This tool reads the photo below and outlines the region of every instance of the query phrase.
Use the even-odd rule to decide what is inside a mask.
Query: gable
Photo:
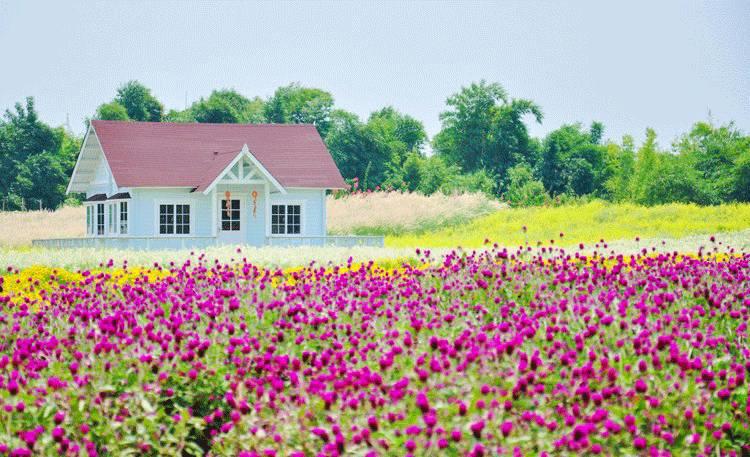
[[[270,183],[273,188],[282,193],[287,193],[284,188],[256,158],[245,143],[241,150],[227,166],[218,174],[214,171],[209,171],[206,175],[206,179],[195,190],[208,194],[217,184],[261,184]]]
[[[100,193],[108,194],[116,190],[117,186],[102,149],[98,138],[95,131],[89,127],[77,159],[75,167],[67,188],[67,193],[87,193],[91,194]]]
[[[345,183],[315,127],[311,125],[252,124],[188,124],[108,121],[92,121],[92,129],[96,134],[115,181],[121,187],[187,187],[200,188],[209,185],[235,159],[244,145],[248,146],[254,160],[282,187],[300,187],[329,189],[346,187]]]

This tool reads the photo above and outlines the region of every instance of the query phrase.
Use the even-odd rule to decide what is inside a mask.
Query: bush
[[[520,164],[508,170],[508,189],[505,194],[505,198],[511,206],[517,207],[534,206],[539,206],[543,204],[549,199],[542,182],[534,178],[529,167],[524,164]]]

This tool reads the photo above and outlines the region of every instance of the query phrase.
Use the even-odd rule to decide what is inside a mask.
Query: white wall
[[[199,192],[190,192],[191,188],[135,188],[130,191],[131,196],[130,205],[130,235],[135,236],[158,236],[158,229],[157,225],[158,219],[158,204],[162,203],[185,204],[191,205],[190,215],[191,219],[191,231],[190,236],[212,236],[212,209],[210,196]]]
[[[325,192],[320,189],[309,189],[293,188],[288,190],[287,194],[275,193],[271,193],[270,204],[293,204],[298,203],[302,205],[302,236],[322,236],[326,235],[325,205]]]

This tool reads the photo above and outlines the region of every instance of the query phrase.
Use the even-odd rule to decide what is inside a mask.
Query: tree
[[[507,170],[517,163],[524,162],[535,163],[535,154],[524,119],[527,115],[531,115],[537,122],[541,122],[543,116],[540,107],[528,99],[510,99],[502,86],[496,83],[489,84],[482,80],[478,83],[472,83],[447,99],[448,109],[441,114],[442,128],[433,141],[434,150],[449,163],[456,164],[465,172],[484,170],[503,181]]]
[[[274,94],[266,103],[264,108],[265,116],[268,122],[277,123],[303,123],[315,125],[322,137],[326,137],[330,126],[334,100],[331,94],[320,89],[303,87],[296,83],[277,88]]]
[[[162,104],[152,95],[150,90],[138,81],[133,80],[124,84],[117,90],[117,94],[114,101],[120,104],[125,108],[129,118],[136,121],[149,121],[158,122],[162,120],[163,110]]]
[[[20,103],[16,103],[14,112],[6,109],[5,116],[5,121],[0,124],[0,192],[4,195],[10,194],[11,185],[18,174],[18,167],[31,156],[46,151],[58,151],[60,146],[60,138],[51,128],[40,121],[36,112],[33,97],[27,97],[25,107]]]
[[[128,113],[124,106],[115,101],[111,101],[113,102],[101,104],[98,108],[94,119],[105,120],[130,120]]]
[[[40,121],[35,110],[33,98],[28,97],[25,107],[19,103],[15,105],[15,112],[6,111],[5,120],[0,122],[0,193],[8,197],[12,208],[19,209],[24,201],[31,205],[32,200],[41,199],[44,207],[55,208],[64,200],[66,184],[74,166],[80,143],[79,139],[71,136],[62,128],[53,129]]]
[[[631,182],[635,169],[635,156],[633,138],[627,135],[623,137],[622,145],[611,143],[607,145],[606,154],[606,166],[610,171],[610,175],[605,183],[606,192],[604,196],[616,202],[621,202],[630,200],[632,196],[632,187]]]
[[[508,171],[508,183],[505,197],[512,206],[540,206],[546,201],[547,195],[543,183],[539,180],[535,179],[529,166],[525,164],[520,164],[515,166]]]
[[[605,166],[605,155],[606,147],[599,145],[603,130],[602,124],[594,122],[588,132],[583,129],[580,123],[565,125],[549,133],[544,141],[541,157],[537,169],[543,183],[548,192],[553,195],[568,193],[575,195],[585,195],[590,194],[603,195],[605,191],[605,183],[609,174]]]
[[[732,198],[744,202],[750,202],[750,147],[740,155],[736,161],[733,172],[733,186]]]
[[[642,146],[637,152],[631,193],[633,200],[638,203],[647,204],[653,200],[653,195],[649,195],[649,185],[656,179],[657,169],[659,165],[659,160],[658,145],[656,141],[656,132],[650,128],[646,128],[646,138]]]
[[[692,127],[691,131],[683,135],[673,145],[674,150],[687,165],[698,171],[699,183],[703,192],[710,196],[711,203],[716,204],[731,199],[734,192],[735,174],[735,164],[742,153],[750,149],[750,138],[743,135],[733,123],[717,127],[708,122],[698,122]]]
[[[219,91],[213,91],[207,99],[202,99],[194,104],[191,108],[193,118],[198,122],[215,123],[260,123],[265,122],[264,107],[264,102],[258,97],[252,100],[247,98],[235,91],[226,89]]]
[[[336,110],[330,114],[330,127],[325,140],[333,158],[342,174],[346,179],[359,178],[361,188],[373,188],[382,183],[385,177],[386,165],[390,157],[389,152],[386,148],[381,147],[371,133],[355,114],[340,110]]]

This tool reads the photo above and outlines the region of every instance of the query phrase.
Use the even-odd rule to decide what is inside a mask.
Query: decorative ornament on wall
[[[224,207],[226,212],[227,218],[231,218],[231,204],[230,200],[231,196],[231,193],[228,189],[225,193],[225,202]]]
[[[253,215],[254,219],[256,216],[257,202],[258,192],[254,188],[251,194],[253,203]]]

